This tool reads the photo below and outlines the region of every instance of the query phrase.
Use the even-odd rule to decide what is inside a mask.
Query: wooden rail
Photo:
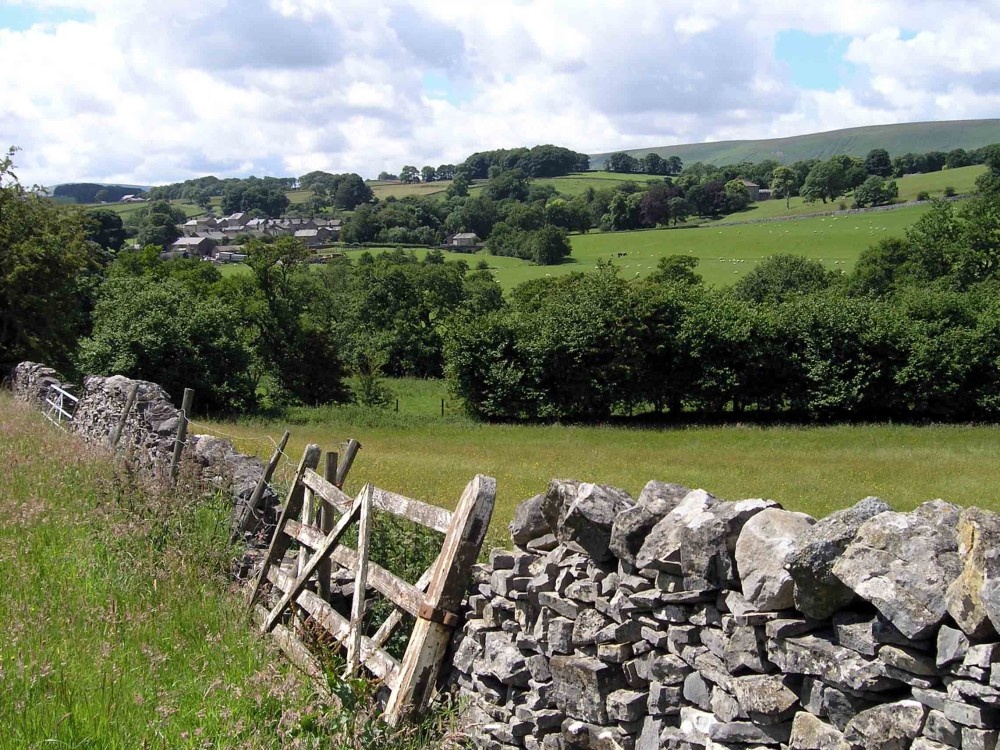
[[[384,717],[392,725],[419,716],[429,703],[448,642],[459,621],[457,612],[492,516],[496,491],[495,480],[479,474],[468,484],[454,512],[367,484],[354,499],[342,490],[345,475],[326,466],[327,479],[317,473],[321,449],[313,444],[306,448],[249,599],[249,608],[260,613],[263,632],[275,632],[297,606],[347,650],[346,674],[364,666],[391,690]],[[369,559],[370,535],[376,511],[388,513],[444,534],[442,549],[434,564],[412,585]],[[330,588],[323,580],[329,560],[354,574],[354,586],[350,621],[335,611],[321,594]],[[394,610],[370,638],[362,634],[367,589],[375,589],[394,605]],[[382,649],[405,612],[417,619],[401,662]],[[303,662],[300,644],[287,644],[289,628],[283,629],[277,641],[296,663]],[[274,605],[265,612],[254,606],[265,582],[270,583]],[[358,524],[358,544],[356,549],[340,544],[347,530]],[[305,552],[284,571],[281,566],[294,542]],[[335,525],[324,521],[322,509],[342,514]],[[344,454],[348,469],[360,444]]]

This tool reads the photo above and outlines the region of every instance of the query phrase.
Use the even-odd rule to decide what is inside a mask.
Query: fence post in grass
[[[329,603],[331,583],[331,561],[327,558],[320,565],[317,572],[319,583],[319,596],[325,601]],[[328,501],[321,499],[319,526],[324,535],[328,535],[334,526],[334,508]],[[337,452],[327,452],[324,467],[324,478],[332,484],[336,484],[338,457]]]
[[[177,479],[181,456],[187,435],[188,417],[193,407],[194,390],[189,388],[185,388],[183,398],[172,458],[170,472],[172,481]]]
[[[344,452],[342,460],[337,469],[334,483],[339,489],[343,489],[343,485],[356,457],[358,452],[362,447],[360,442],[352,438],[348,442]]]
[[[272,455],[251,496],[244,507],[232,532],[230,541],[234,541],[246,531],[251,519],[257,512],[258,506],[265,490],[273,475],[279,463],[290,436],[290,431],[286,430]]]
[[[138,383],[133,383],[129,390],[124,408],[111,439],[110,444],[111,450],[115,450],[123,431],[128,417],[133,407],[137,397],[138,389]]]
[[[441,416],[444,417],[445,415],[445,400],[443,397],[441,400]]]
[[[491,520],[496,496],[496,480],[490,477],[477,475],[467,486],[454,513],[439,556],[433,568],[433,574],[404,658],[399,667],[397,685],[386,708],[387,722],[394,726],[401,721],[421,713],[428,703],[443,658],[454,628],[458,623],[457,611],[460,607],[469,579]]]

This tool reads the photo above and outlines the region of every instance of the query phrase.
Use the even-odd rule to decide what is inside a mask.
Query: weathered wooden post
[[[304,487],[301,482],[303,476],[308,469],[315,469],[318,465],[321,452],[320,446],[309,444],[304,452],[287,497],[285,505],[277,525],[257,579],[248,601],[247,612],[251,611],[264,581],[267,580],[268,569],[273,565],[279,565],[291,544],[291,538],[283,533],[287,521],[297,518],[301,511],[304,498]]]
[[[110,442],[110,448],[114,451],[119,441],[127,420],[136,400],[138,391],[138,383],[133,383],[129,390],[124,408]]]
[[[329,602],[330,598],[331,572],[331,564],[328,558],[318,567],[319,595],[324,601]],[[325,536],[333,529],[335,513],[333,505],[324,499],[320,500],[319,527]],[[324,479],[332,484],[336,484],[336,480],[338,461],[338,454],[334,452],[327,452],[324,467]]]
[[[231,535],[231,541],[235,541],[241,534],[245,532],[252,516],[257,512],[261,498],[279,463],[290,436],[290,431],[286,430],[272,455],[251,496],[244,507]]]
[[[193,389],[185,388],[182,401],[181,412],[175,440],[170,472],[172,480],[176,480],[179,470],[180,460],[187,435],[188,419],[188,415],[192,412],[194,393]]]
[[[443,657],[454,628],[458,623],[457,611],[464,596],[473,565],[476,561],[493,513],[496,493],[496,479],[478,474],[466,488],[453,516],[431,578],[424,604],[420,609],[407,651],[400,665],[398,682],[386,708],[386,720],[393,726],[422,712],[429,701]]]

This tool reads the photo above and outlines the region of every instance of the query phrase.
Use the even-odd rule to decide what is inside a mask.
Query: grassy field
[[[403,183],[396,181],[384,182],[369,180],[367,183],[377,198],[382,199],[392,196],[399,198],[410,196],[423,197],[442,197],[452,181],[445,181],[426,183]]]
[[[419,394],[426,406],[397,414],[350,407],[293,410],[286,419],[209,424],[212,431],[237,437],[240,448],[266,458],[286,426],[293,433],[281,471],[288,476],[308,442],[332,451],[352,436],[364,444],[347,486],[354,493],[366,482],[449,507],[454,505],[466,483],[478,472],[498,478],[498,504],[490,536],[494,544],[505,543],[504,530],[519,502],[543,490],[551,477],[569,477],[622,487],[635,495],[649,479],[659,479],[704,488],[724,498],[769,497],[793,509],[821,516],[870,495],[878,495],[897,508],[911,508],[924,500],[939,497],[961,504],[974,504],[1000,510],[1000,465],[990,459],[1000,448],[1000,428],[967,426],[699,427],[654,430],[605,427],[493,425],[475,423],[451,412],[443,419],[436,416],[445,387],[439,381],[425,381]]]
[[[145,203],[106,203],[102,204],[80,204],[84,209],[103,209],[110,210],[119,215],[123,220],[146,205]],[[181,210],[189,218],[201,215],[205,213],[204,209],[196,205],[179,200],[171,200],[170,203]]]
[[[611,259],[626,277],[643,277],[653,272],[660,257],[676,254],[690,255],[699,258],[698,271],[710,285],[728,285],[741,278],[763,259],[776,253],[791,253],[818,259],[831,269],[850,271],[862,250],[882,238],[900,236],[926,209],[924,205],[887,211],[835,217],[817,217],[766,223],[737,225],[715,224],[695,228],[646,230],[616,233],[595,232],[571,237],[573,252],[569,262],[554,266],[536,266],[520,260],[502,257],[486,257],[501,285],[508,290],[529,279],[594,269],[598,261]]]
[[[5,631],[0,643],[0,748],[61,747],[86,748],[278,748],[306,731],[304,716],[286,713],[297,703],[314,711],[314,699],[270,648],[252,634],[241,614],[242,599],[227,588],[226,510],[222,501],[193,504],[181,497],[155,497],[144,493],[112,469],[108,461],[42,420],[41,416],[0,393],[0,548],[5,573],[0,608]]]

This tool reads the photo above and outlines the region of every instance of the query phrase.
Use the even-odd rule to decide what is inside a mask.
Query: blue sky
[[[300,175],[316,169],[372,175],[410,165],[456,163],[477,150],[553,143],[589,153],[718,140],[771,138],[874,124],[1000,117],[1000,57],[994,52],[1000,33],[1000,1],[844,0],[824,5],[793,0],[702,0],[692,4],[659,0],[491,0],[487,3],[433,0],[0,0],[0,147],[16,144],[18,173],[26,184],[90,181],[154,184],[201,176]]]
[[[775,54],[777,61],[786,64],[792,84],[804,89],[833,91],[849,83],[850,76],[857,73],[857,68],[843,58],[850,43],[850,36],[839,34],[814,34],[798,30],[786,30],[778,33],[775,42]]]
[[[13,3],[0,0],[0,28],[12,31],[24,31],[37,24],[55,25],[72,21],[85,21],[93,17],[82,10],[66,8],[42,7],[33,6],[21,3]]]

